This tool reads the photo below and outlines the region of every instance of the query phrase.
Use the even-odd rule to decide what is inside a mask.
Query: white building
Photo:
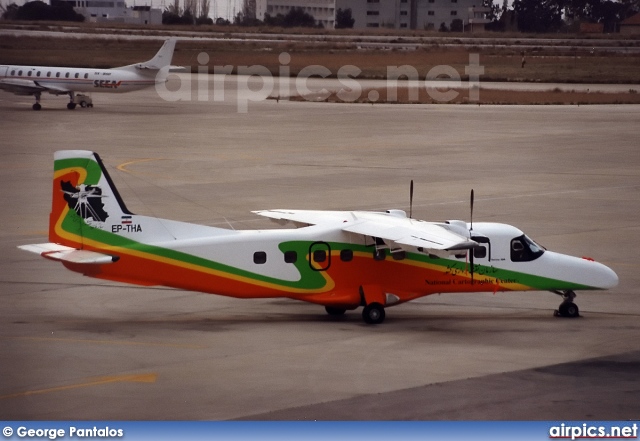
[[[415,29],[438,30],[443,23],[449,29],[453,20],[460,19],[466,30],[479,31],[484,30],[484,25],[490,21],[485,16],[491,9],[482,6],[482,0],[256,0],[256,18],[263,21],[266,13],[273,17],[279,14],[285,15],[293,8],[301,8],[305,12],[311,15],[326,28],[334,28],[335,20],[335,14],[338,9],[351,9],[353,18],[355,19],[354,28],[358,29],[373,28]]]
[[[443,23],[449,29],[453,20],[460,19],[466,29],[470,29],[470,23],[475,31],[484,30],[484,25],[490,21],[485,16],[491,9],[482,6],[482,0],[336,0],[336,9],[351,9],[353,18],[355,19],[354,28],[374,28],[383,27],[401,29],[439,30]]]
[[[306,13],[312,15],[315,19],[317,24],[321,24],[326,28],[333,29],[335,22],[335,8],[336,0],[256,0],[256,18],[260,20],[264,20],[265,14],[269,14],[272,18],[279,14],[286,15],[292,8],[300,8]]]
[[[71,3],[76,12],[85,16],[86,21],[91,22],[114,22],[145,25],[146,24],[162,24],[162,10],[152,8],[149,6],[139,6],[127,7],[123,0],[51,0],[52,5],[55,1]]]

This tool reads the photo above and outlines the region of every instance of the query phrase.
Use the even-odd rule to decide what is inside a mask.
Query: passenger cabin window
[[[404,251],[395,251],[391,253],[393,260],[404,260],[406,257],[406,252]]]
[[[79,78],[79,73],[75,73],[75,77],[76,79]]]
[[[474,248],[473,251],[474,258],[484,259],[487,255],[487,248],[483,246],[479,246],[481,247]]]
[[[32,71],[29,71],[27,75],[30,76],[32,76]]]
[[[22,71],[21,69],[18,73],[19,76],[22,76]]]
[[[14,76],[15,74],[15,69],[11,71],[11,76]]]
[[[88,77],[88,73],[85,73],[84,76],[85,79],[89,78]]]
[[[313,261],[319,263],[325,262],[327,258],[327,254],[325,250],[315,250],[313,253]]]
[[[38,77],[40,77],[41,73],[39,70],[36,75]]]
[[[296,263],[297,259],[297,252],[295,251],[286,251],[284,254],[284,259],[285,263]]]
[[[51,71],[47,72],[47,77],[51,77],[51,72],[49,72]]]
[[[256,252],[255,252],[253,256],[253,260],[255,264],[265,264],[267,260],[267,257],[266,252],[260,251]]]
[[[352,261],[353,259],[353,251],[349,249],[345,249],[340,251],[340,257],[341,261],[348,262]]]
[[[520,236],[511,240],[511,260],[514,262],[527,262],[532,261],[540,257],[544,253],[545,249],[525,235]]]
[[[56,75],[57,78],[61,77],[60,76],[60,72],[57,72]]]

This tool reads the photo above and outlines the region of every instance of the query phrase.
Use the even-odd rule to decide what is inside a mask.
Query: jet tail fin
[[[136,69],[157,71],[166,68],[168,69],[171,65],[176,43],[176,38],[170,38],[165,41],[163,45],[153,58],[145,62],[133,64]]]

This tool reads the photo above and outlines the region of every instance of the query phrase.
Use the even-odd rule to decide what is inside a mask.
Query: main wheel
[[[71,102],[70,101],[67,105],[67,109],[72,110],[76,108],[76,104]]]
[[[367,324],[379,324],[383,322],[385,318],[385,312],[384,308],[381,304],[377,303],[372,303],[366,306],[365,306],[362,313],[363,319]]]
[[[326,305],[325,309],[328,315],[333,316],[341,316],[345,314],[346,313],[346,309],[327,306]]]
[[[41,110],[41,105],[38,103],[34,103],[32,107],[33,110],[37,111]]]
[[[563,302],[559,307],[558,312],[559,310],[559,315],[563,317],[574,318],[579,317],[579,309],[577,305],[575,303],[571,302]]]

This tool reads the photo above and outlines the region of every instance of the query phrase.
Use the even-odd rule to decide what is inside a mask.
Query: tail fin
[[[137,63],[132,66],[138,69],[150,70],[155,71],[165,68],[167,72],[171,64],[176,43],[176,38],[170,38],[165,41],[163,45],[153,58],[145,62]]]
[[[50,216],[49,241],[79,249],[83,248],[84,238],[87,234],[89,229],[95,229],[111,231],[115,222],[120,223],[125,219],[130,219],[134,216],[126,207],[113,183],[100,158],[97,154],[89,151],[69,150],[54,153],[54,170],[52,200],[52,210]]]
[[[90,151],[76,150],[65,150],[54,153],[54,171],[52,197],[52,209],[50,214],[49,241],[76,249],[107,250],[118,247],[141,244],[164,243],[177,240],[221,234],[228,231],[217,228],[133,214],[127,208],[98,154]]]

